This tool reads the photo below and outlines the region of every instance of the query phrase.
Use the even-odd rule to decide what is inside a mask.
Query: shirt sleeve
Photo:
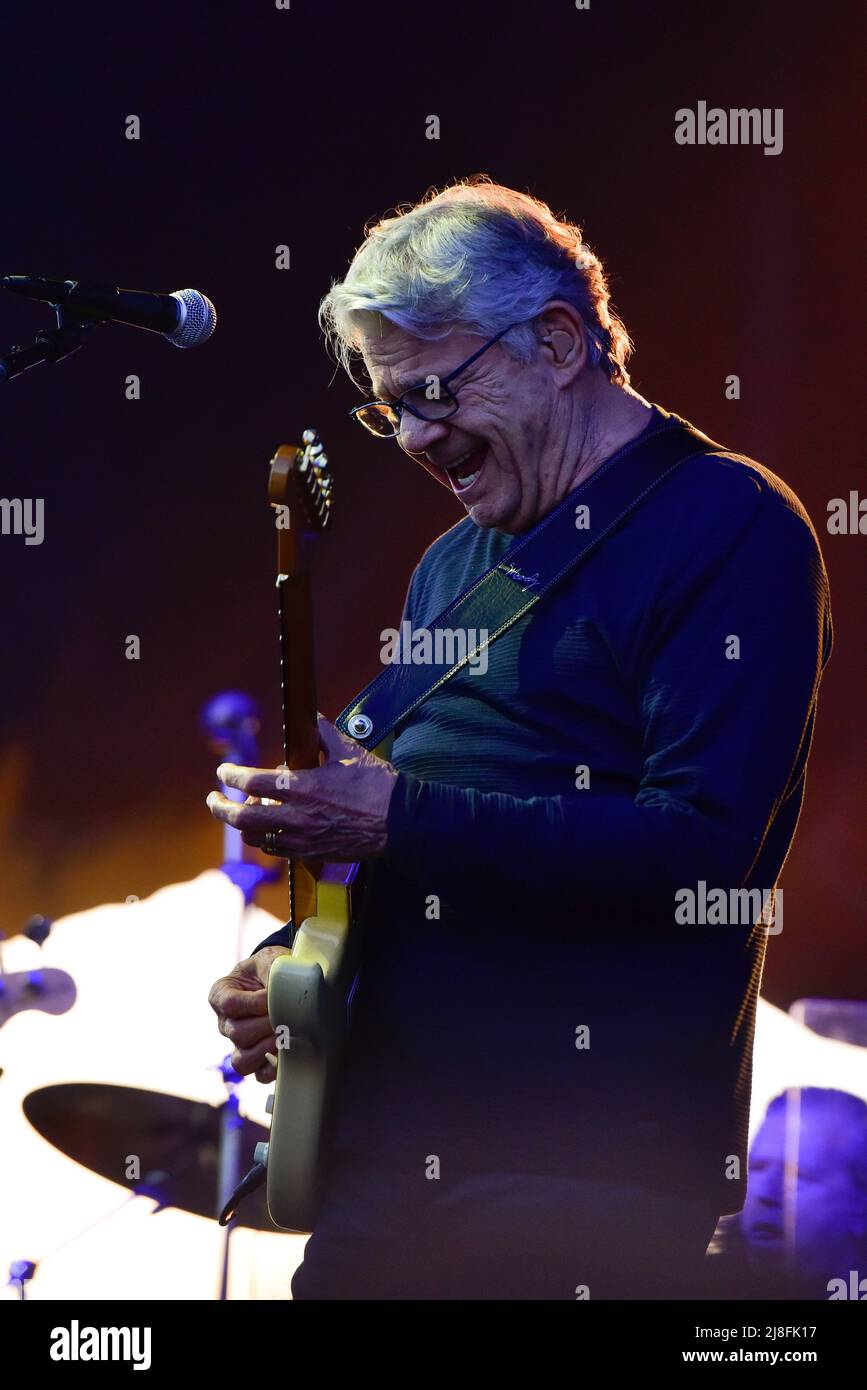
[[[554,797],[523,798],[430,782],[400,772],[389,809],[386,861],[462,911],[523,890],[530,900],[565,907],[603,905],[636,914],[670,912],[675,891],[700,881],[727,889],[747,883],[780,806],[803,776],[820,676],[830,648],[831,632],[826,576],[816,538],[804,513],[746,472],[732,487],[727,507],[714,506],[671,546],[630,675],[643,739],[643,771],[635,795],[599,795],[588,789]]]

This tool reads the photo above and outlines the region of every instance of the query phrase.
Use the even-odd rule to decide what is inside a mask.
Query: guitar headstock
[[[301,446],[280,446],[271,462],[268,495],[269,503],[278,510],[278,525],[281,529],[304,533],[318,533],[325,530],[330,520],[332,492],[332,480],[326,455],[317,431],[312,428],[303,432]]]

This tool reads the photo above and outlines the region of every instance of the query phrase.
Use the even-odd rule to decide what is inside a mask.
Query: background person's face
[[[784,1199],[785,1127],[783,1114],[776,1112],[765,1119],[750,1148],[749,1158],[747,1198],[740,1216],[740,1227],[751,1264],[769,1264],[780,1260],[785,1256]]]
[[[559,403],[541,361],[519,362],[497,342],[453,382],[460,410],[446,421],[421,421],[404,411],[398,442],[405,452],[450,486],[477,525],[512,533],[526,529],[558,501],[556,468],[544,468],[545,451]],[[442,380],[483,344],[481,336],[461,331],[434,342],[420,340],[384,321],[382,335],[364,337],[362,352],[376,398],[395,399],[408,388],[424,383],[432,374]]]
[[[807,1104],[801,1112],[797,1183],[795,1194],[793,1262],[798,1271],[826,1281],[833,1277],[845,1277],[863,1255],[863,1233],[867,1215],[867,1197],[853,1179],[853,1134],[836,1115],[819,1107]],[[781,1109],[767,1118],[758,1132],[750,1150],[748,1196],[739,1222],[751,1264],[766,1266],[787,1259],[784,1219],[785,1114]]]

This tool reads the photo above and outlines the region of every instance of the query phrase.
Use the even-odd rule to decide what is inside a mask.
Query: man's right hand
[[[231,1064],[237,1072],[243,1075],[255,1073],[256,1079],[265,1085],[274,1082],[276,1075],[275,1067],[267,1060],[266,1053],[277,1054],[277,1040],[268,1016],[267,1005],[267,984],[272,964],[277,957],[286,953],[286,947],[268,946],[238,963],[230,974],[217,980],[211,988],[208,999],[218,1018],[218,1030],[234,1044],[235,1049],[231,1057]]]

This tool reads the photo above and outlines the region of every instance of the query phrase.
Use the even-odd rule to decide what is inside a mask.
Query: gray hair
[[[379,315],[420,339],[440,339],[457,327],[492,337],[510,324],[518,325],[501,340],[517,359],[527,362],[539,346],[532,325],[550,301],[560,298],[574,306],[585,324],[591,365],[602,367],[613,384],[628,385],[626,363],[633,347],[624,325],[610,307],[608,285],[600,260],[583,240],[580,227],[554,215],[548,204],[479,176],[427,194],[417,205],[404,207],[370,225],[343,281],[335,281],[320,305],[319,320],[335,356],[352,377],[352,358]]]

